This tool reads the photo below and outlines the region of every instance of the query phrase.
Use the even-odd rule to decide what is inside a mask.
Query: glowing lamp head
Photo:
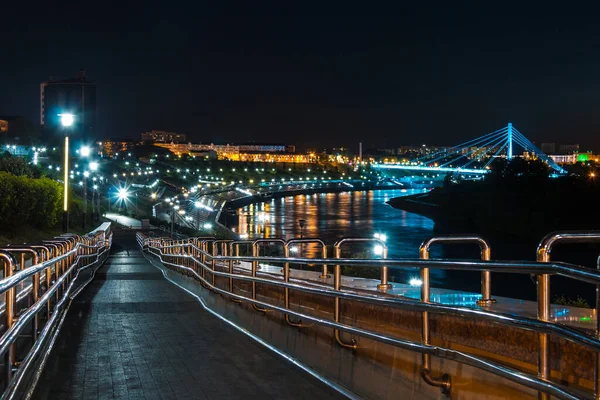
[[[377,255],[383,255],[384,250],[383,246],[379,245],[375,245],[373,249],[374,254]]]
[[[99,164],[96,162],[91,162],[89,165],[89,169],[92,171],[96,171],[98,168]]]
[[[125,200],[129,197],[129,193],[127,189],[123,188],[119,188],[121,189],[118,189],[118,196],[119,200]]]
[[[69,113],[62,113],[64,114],[59,114],[60,118],[61,125],[64,127],[69,127],[73,125],[74,121],[74,115]]]
[[[80,150],[80,156],[84,157],[88,157],[90,155],[91,151],[90,147],[88,146],[82,146]]]

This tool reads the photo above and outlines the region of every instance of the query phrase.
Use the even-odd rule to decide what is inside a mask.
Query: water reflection
[[[320,237],[329,245],[343,237],[372,237],[376,233],[386,233],[390,258],[417,258],[419,246],[423,240],[433,234],[433,221],[425,217],[390,207],[385,202],[394,197],[405,196],[422,192],[418,190],[381,190],[373,191],[313,194],[274,199],[265,203],[253,204],[238,210],[239,222],[236,231],[252,238],[279,237],[286,239],[297,237]],[[319,250],[317,246],[306,245],[302,250],[303,254],[309,257],[317,256]],[[301,219],[306,221],[302,229],[299,223]],[[436,256],[434,248],[432,256]]]

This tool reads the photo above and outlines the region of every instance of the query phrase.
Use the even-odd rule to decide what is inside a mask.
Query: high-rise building
[[[541,143],[541,144],[540,148],[542,152],[549,155],[557,153],[556,152],[556,144],[554,143]]]
[[[61,132],[60,118],[57,114],[68,113],[72,113],[75,117],[75,121],[72,127],[69,128],[70,135],[77,136],[84,140],[92,140],[96,134],[96,84],[86,78],[85,70],[81,70],[78,77],[61,80],[51,80],[40,83],[40,122],[43,131],[49,134],[57,134]]]
[[[579,144],[570,144],[568,145],[560,145],[559,148],[559,153],[562,154],[571,154],[578,153],[579,151]]]

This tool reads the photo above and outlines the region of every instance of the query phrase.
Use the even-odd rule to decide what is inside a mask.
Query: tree
[[[17,176],[40,177],[41,175],[40,171],[33,167],[24,159],[20,157],[16,157],[7,152],[0,156],[0,171],[4,171]]]

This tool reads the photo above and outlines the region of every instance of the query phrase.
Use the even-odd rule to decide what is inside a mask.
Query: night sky
[[[164,129],[188,134],[196,142],[278,142],[314,147],[346,145],[355,151],[361,139],[366,147],[392,147],[405,144],[453,145],[506,125],[509,120],[534,142],[581,143],[583,148],[600,149],[600,22],[598,8],[577,8],[565,1],[559,5],[493,2],[479,5],[444,1],[442,5],[401,2],[387,8],[377,8],[366,2],[355,8],[346,2],[328,6],[325,2],[301,5],[254,2],[232,3],[213,2],[168,8],[147,2],[132,6],[116,3],[111,7],[97,3],[58,4],[48,8],[3,6],[0,72],[0,115],[24,115],[39,123],[39,85],[44,79],[74,77],[82,67],[98,87],[98,133],[104,137],[138,137],[141,132],[152,129]]]

